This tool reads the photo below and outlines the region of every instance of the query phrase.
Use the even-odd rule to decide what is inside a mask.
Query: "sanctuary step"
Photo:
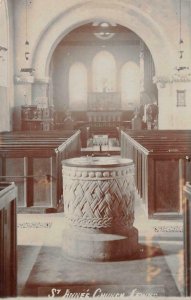
[[[113,156],[120,155],[120,150],[115,150],[105,151],[99,152],[101,151],[96,151],[92,149],[82,148],[81,151],[81,155],[84,156]]]
[[[96,294],[101,297],[101,293],[109,295],[118,293],[122,296],[150,295],[151,296],[180,296],[180,294],[161,250],[158,244],[155,243],[149,246],[141,245],[138,254],[130,261],[106,262],[85,262],[69,259],[63,253],[61,247],[49,247],[43,246],[41,249],[24,288],[21,292],[20,296],[50,296],[58,290],[61,296],[71,292],[71,298],[76,293],[85,292],[92,296]],[[161,270],[155,276],[151,276],[148,282],[148,267],[156,271],[156,266]],[[19,249],[19,257],[23,255]],[[34,247],[30,247],[32,252]]]
[[[31,214],[38,214],[45,213],[47,209],[47,207],[18,207],[17,209],[17,213],[22,214],[26,214],[30,213]]]

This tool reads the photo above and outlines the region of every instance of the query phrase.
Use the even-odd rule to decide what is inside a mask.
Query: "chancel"
[[[88,297],[97,295],[140,296],[191,296],[191,290],[191,184],[191,124],[190,120],[191,106],[191,2],[186,0],[157,1],[153,0],[68,1],[40,0],[0,0],[0,98],[1,102],[0,117],[0,297],[64,295],[69,293],[71,297],[83,294]]]

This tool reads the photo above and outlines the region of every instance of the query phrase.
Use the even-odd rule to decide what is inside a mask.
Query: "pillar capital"
[[[50,82],[50,77],[40,77],[42,78],[38,77],[34,79],[34,83],[37,84],[49,84]]]
[[[153,82],[158,85],[156,86],[159,88],[165,88],[166,86],[166,84],[181,83],[186,83],[191,82],[191,73],[190,73],[187,71],[176,71],[178,72],[167,75],[157,75],[153,77]]]
[[[17,74],[14,76],[14,80],[15,84],[19,84],[17,85],[22,84],[20,85],[27,84],[33,84],[34,82],[34,76],[29,74]]]

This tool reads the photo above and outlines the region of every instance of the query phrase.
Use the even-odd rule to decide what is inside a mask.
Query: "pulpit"
[[[81,157],[65,160],[62,163],[63,179],[64,213],[63,252],[74,258],[92,261],[104,261],[130,258],[137,251],[138,239],[138,231],[133,227],[134,217],[134,194],[135,190],[134,177],[134,166],[132,160],[112,157]]]

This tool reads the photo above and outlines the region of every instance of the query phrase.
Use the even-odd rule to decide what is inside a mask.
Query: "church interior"
[[[191,95],[191,0],[69,0],[0,0],[0,215],[0,297],[64,297],[71,298],[149,296],[182,297],[191,296]]]

